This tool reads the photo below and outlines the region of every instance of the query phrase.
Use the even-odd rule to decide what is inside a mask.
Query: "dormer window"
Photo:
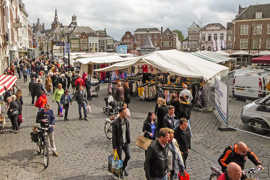
[[[256,12],[256,19],[261,19],[262,17],[262,12]]]

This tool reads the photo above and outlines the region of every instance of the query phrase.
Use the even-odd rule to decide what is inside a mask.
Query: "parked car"
[[[243,123],[244,124],[251,128],[255,131],[261,133],[266,133],[270,131],[270,95],[267,95],[266,97],[256,100],[246,105],[242,108],[241,115],[241,119]]]
[[[267,71],[248,71],[246,72],[242,72],[235,75],[234,75],[232,92],[233,96],[238,98],[247,99],[257,99],[263,97],[269,93],[266,90],[266,85],[270,79],[270,73]]]

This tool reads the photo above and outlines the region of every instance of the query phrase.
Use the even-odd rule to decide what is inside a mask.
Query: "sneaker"
[[[58,157],[60,155],[56,152],[53,152],[53,156]]]
[[[87,121],[88,121],[87,117],[85,117],[84,120]]]
[[[79,119],[80,120],[82,120],[81,116]]]

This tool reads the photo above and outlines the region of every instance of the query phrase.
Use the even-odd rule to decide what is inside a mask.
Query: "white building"
[[[218,23],[211,23],[213,24],[208,24],[201,29],[200,34],[200,40],[201,50],[216,51],[222,50],[226,49],[226,36],[227,32],[225,27],[222,24]]]
[[[29,22],[28,21],[28,15],[25,9],[25,7],[24,3],[20,0],[19,1],[19,7],[20,9],[19,14],[19,18],[20,26],[18,30],[18,45],[19,55],[21,55],[21,56],[26,53],[29,47],[28,27]]]

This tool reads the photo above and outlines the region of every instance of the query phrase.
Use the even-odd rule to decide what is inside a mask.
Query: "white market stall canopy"
[[[166,72],[184,77],[203,78],[206,80],[210,79],[218,75],[222,76],[228,74],[228,68],[224,66],[214,63],[208,61],[188,53],[183,52],[175,50],[169,50],[165,51],[156,51],[147,55],[133,58],[127,61],[114,64],[114,65],[105,68],[94,70],[98,72],[105,71],[111,71],[125,69],[136,64],[143,63],[149,64],[162,71],[162,72]]]
[[[82,64],[107,64],[119,62],[125,61],[129,60],[130,56],[129,54],[121,55],[123,54],[109,53],[104,53],[98,54],[100,53],[96,53],[92,54],[87,57],[82,57],[78,60],[76,61]]]
[[[228,61],[236,60],[236,58],[232,58],[228,56],[223,55],[220,53],[213,52],[209,51],[199,51],[191,53],[193,55],[199,57],[208,61],[213,62],[218,64],[220,63],[224,63]]]

